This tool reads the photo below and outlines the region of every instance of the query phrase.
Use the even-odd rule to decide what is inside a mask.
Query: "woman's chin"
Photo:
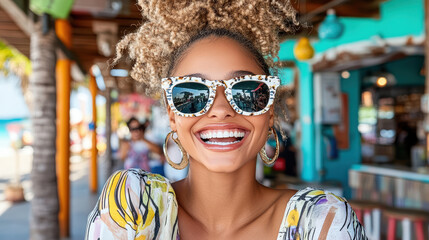
[[[235,157],[222,157],[218,156],[213,158],[205,158],[204,161],[200,161],[196,160],[194,161],[198,161],[200,165],[204,166],[208,171],[218,173],[229,173],[237,171],[240,168],[245,164],[245,160]]]

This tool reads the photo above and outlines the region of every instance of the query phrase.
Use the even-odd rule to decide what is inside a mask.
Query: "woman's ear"
[[[170,126],[171,130],[176,131],[177,131],[176,122],[175,115],[174,113],[168,105],[167,106],[167,113],[169,118]]]
[[[170,127],[172,131],[177,131],[176,123],[175,119],[175,115],[168,104],[166,96],[164,90],[162,95],[164,101],[163,103],[165,104],[170,124]]]

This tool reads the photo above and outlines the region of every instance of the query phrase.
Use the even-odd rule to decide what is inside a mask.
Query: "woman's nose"
[[[216,95],[213,104],[208,112],[208,117],[215,118],[222,120],[228,117],[234,117],[236,113],[231,106],[226,98],[225,93],[225,88],[223,87],[217,87],[216,91]]]

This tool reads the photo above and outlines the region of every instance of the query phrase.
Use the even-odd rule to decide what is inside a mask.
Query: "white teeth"
[[[207,131],[200,134],[200,138],[205,139],[218,138],[222,138],[237,137],[235,138],[243,137],[245,136],[245,132],[234,130],[235,131],[229,130],[222,130],[220,131]]]
[[[244,133],[242,132],[234,132],[234,137],[244,137]]]
[[[240,142],[241,141],[227,142],[214,142],[208,141],[204,143],[207,143],[205,144],[217,145],[221,145],[223,146],[233,144]]]
[[[229,136],[229,132],[225,130],[223,133],[223,138],[228,138]]]

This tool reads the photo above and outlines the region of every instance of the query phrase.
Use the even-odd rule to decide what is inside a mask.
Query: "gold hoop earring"
[[[181,144],[178,138],[179,137],[174,138],[174,133],[177,133],[174,131],[172,131],[167,134],[163,147],[163,151],[167,161],[169,164],[169,165],[178,170],[180,170],[185,169],[189,162],[188,154],[187,153]],[[169,157],[167,151],[168,140],[170,137],[171,136],[172,140],[177,144],[181,152],[182,156],[182,158],[179,164],[173,162]]]
[[[268,136],[269,136],[274,133],[274,137],[276,141],[276,148],[275,155],[270,159],[267,155],[265,150],[265,146],[260,150],[259,154],[261,158],[266,166],[272,166],[277,159],[279,155],[279,141],[278,136],[275,130],[271,127],[269,133],[268,131]]]

